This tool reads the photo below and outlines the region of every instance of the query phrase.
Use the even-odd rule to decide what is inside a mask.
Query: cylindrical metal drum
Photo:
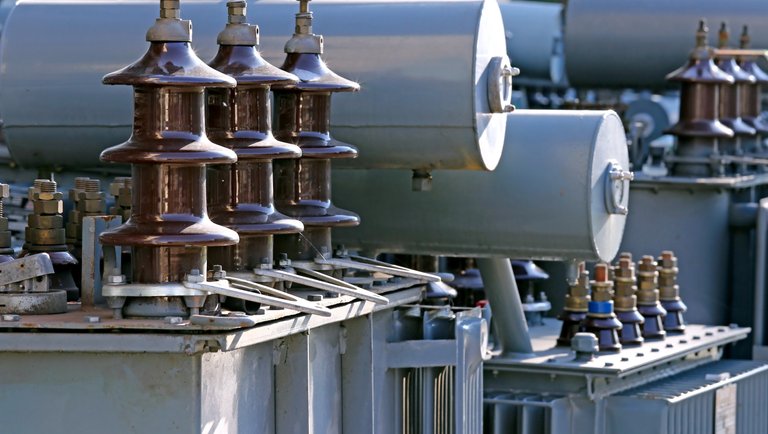
[[[764,0],[654,0],[632,1],[600,0],[576,0],[567,2],[565,18],[565,48],[567,77],[572,86],[606,88],[614,87],[659,88],[671,86],[663,79],[668,72],[675,69],[690,50],[690,29],[702,18],[712,23],[727,22],[736,29],[745,24],[751,28],[753,47],[768,47],[768,28],[764,24],[768,14],[768,3]],[[710,35],[710,45],[715,45],[718,38]]]
[[[315,31],[325,36],[326,60],[336,72],[362,84],[362,92],[352,98],[342,97],[334,104],[332,130],[336,138],[359,145],[360,157],[349,164],[361,168],[448,169],[493,169],[500,158],[507,119],[501,112],[511,101],[511,70],[508,66],[501,15],[496,0],[429,1],[402,2],[356,1],[314,1]],[[124,63],[126,57],[139,57],[143,49],[143,33],[156,14],[157,0],[126,1],[20,1],[9,17],[2,36],[0,107],[8,144],[17,163],[28,166],[97,166],[99,151],[124,139],[131,131],[130,91],[100,86],[100,77]],[[259,2],[250,5],[262,36],[261,50],[266,60],[279,65],[284,58],[283,47],[294,31],[295,1]],[[225,1],[206,0],[184,3],[184,15],[193,22],[196,53],[203,59],[213,59],[217,49],[216,36],[227,13]]]
[[[548,84],[563,85],[565,81],[565,67],[563,43],[563,8],[562,4],[524,1],[499,2],[504,24],[508,55],[513,65],[522,71],[517,83],[527,85]]]
[[[502,256],[541,259],[575,258],[608,261],[615,256],[622,238],[629,187],[628,156],[625,134],[619,117],[613,111],[557,111],[520,110],[507,117],[508,133],[502,160],[495,172],[435,172],[432,192],[412,192],[410,172],[374,170],[336,170],[333,185],[339,205],[359,212],[363,223],[356,228],[334,230],[334,242],[371,252],[383,252],[467,256]]]

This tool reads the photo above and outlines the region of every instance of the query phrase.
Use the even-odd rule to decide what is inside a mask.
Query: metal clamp
[[[511,66],[510,62],[507,56],[500,56],[491,58],[489,64],[488,85],[487,83],[489,105],[491,113],[507,113],[511,112],[516,108],[512,104],[512,78],[520,73],[519,69]]]
[[[611,214],[625,215],[629,213],[628,209],[629,182],[634,179],[634,173],[623,169],[619,163],[615,162],[610,162],[606,170],[605,183],[605,202],[607,211]]]

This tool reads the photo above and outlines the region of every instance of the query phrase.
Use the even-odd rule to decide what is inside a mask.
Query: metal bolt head
[[[16,322],[20,321],[21,318],[20,315],[12,314],[5,314],[3,315],[2,316],[2,320],[8,322]]]
[[[98,316],[85,316],[84,318],[84,322],[89,323],[99,323],[100,321],[100,317]]]
[[[183,322],[183,318],[182,317],[174,316],[168,316],[163,319],[166,324],[173,325],[181,324]]]
[[[310,294],[307,296],[307,300],[309,301],[318,302],[322,300],[323,298],[323,296],[319,294]]]
[[[581,332],[574,335],[571,340],[571,349],[579,353],[598,353],[598,341],[596,336],[591,333]]]
[[[125,284],[126,282],[126,276],[124,275],[108,275],[107,280],[108,284],[114,285],[121,284]]]
[[[9,184],[4,184],[0,183],[0,198],[4,199],[10,197],[10,188]]]
[[[190,273],[185,276],[185,281],[191,283],[204,283],[205,281],[205,276],[201,275],[199,270],[192,270]],[[194,272],[196,271],[197,273]]]

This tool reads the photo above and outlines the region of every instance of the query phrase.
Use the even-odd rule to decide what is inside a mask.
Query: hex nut
[[[49,214],[59,214],[63,213],[63,202],[60,200],[47,200],[43,201],[39,200],[33,202],[33,212],[36,214]]]
[[[124,275],[108,275],[107,280],[108,284],[116,285],[117,284],[122,284],[126,283],[126,276]]]
[[[204,283],[205,281],[205,276],[204,276],[200,274],[187,274],[185,277],[185,281],[191,283]]]

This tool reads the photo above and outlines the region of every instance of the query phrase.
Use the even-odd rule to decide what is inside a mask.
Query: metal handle
[[[605,193],[606,210],[611,214],[627,215],[629,211],[627,206],[629,193],[629,182],[634,179],[634,173],[623,169],[619,163],[615,162],[610,162],[606,170]]]
[[[519,69],[511,66],[510,62],[507,56],[500,56],[498,57],[493,57],[489,63],[488,84],[487,82],[489,107],[492,113],[506,113],[511,112],[516,108],[512,104],[512,77],[519,75]]]

